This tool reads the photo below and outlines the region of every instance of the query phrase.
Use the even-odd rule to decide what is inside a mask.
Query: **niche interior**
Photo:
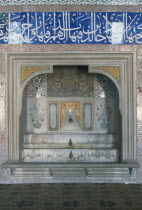
[[[36,162],[63,161],[82,161],[105,162],[119,162],[120,144],[121,140],[120,135],[121,134],[119,122],[121,118],[119,115],[119,97],[117,89],[115,85],[107,76],[100,74],[88,73],[88,69],[87,66],[54,66],[52,74],[41,74],[33,78],[29,81],[24,89],[20,125],[21,130],[20,134],[22,138],[20,138],[22,151],[21,154],[21,161],[27,162],[32,161]]]
[[[135,88],[135,67],[134,62],[135,58],[135,54],[131,53],[126,53],[122,54],[118,53],[111,54],[107,53],[100,54],[92,53],[66,53],[62,56],[60,53],[30,54],[7,54],[9,64],[8,71],[8,129],[7,133],[8,151],[8,161],[2,165],[10,170],[12,176],[46,176],[52,178],[63,176],[68,176],[75,177],[82,176],[86,178],[92,177],[96,178],[107,177],[121,178],[125,177],[134,178],[136,174],[136,169],[138,165],[136,161],[135,148],[136,135]],[[13,103],[9,103],[12,99]]]

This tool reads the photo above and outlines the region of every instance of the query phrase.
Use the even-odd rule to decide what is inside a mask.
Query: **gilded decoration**
[[[45,68],[41,67],[22,67],[21,75],[22,79],[22,82],[33,73],[41,70],[45,70]]]
[[[110,73],[110,74],[118,80],[120,80],[120,68],[118,67],[95,67],[95,69],[98,69],[103,70]]]
[[[61,102],[60,106],[61,108],[61,120],[62,122],[65,118],[66,116],[65,111],[67,108],[70,113],[73,111],[74,108],[76,111],[76,119],[79,120],[80,116],[79,111],[80,113],[80,104],[75,102],[68,103],[64,102]]]

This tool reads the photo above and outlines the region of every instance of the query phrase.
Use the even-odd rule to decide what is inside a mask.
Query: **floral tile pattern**
[[[35,77],[29,81],[25,88],[24,95],[28,96],[26,97],[31,97],[35,96],[37,97],[42,96],[46,96],[47,94],[47,81],[46,83],[47,78],[45,74],[41,74],[43,75],[39,75]]]
[[[113,82],[107,77],[103,75],[97,74],[96,73],[94,80],[95,78],[94,85],[94,93],[95,97],[115,97],[116,92],[115,94],[116,90],[117,91]]]

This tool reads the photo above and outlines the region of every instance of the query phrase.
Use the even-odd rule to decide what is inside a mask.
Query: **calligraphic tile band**
[[[57,44],[55,45],[62,44],[117,44],[121,45],[123,44],[127,45],[134,44],[142,44],[142,29],[141,25],[142,21],[142,13],[122,12],[70,12],[64,11],[66,12],[18,12],[0,13],[0,44]]]

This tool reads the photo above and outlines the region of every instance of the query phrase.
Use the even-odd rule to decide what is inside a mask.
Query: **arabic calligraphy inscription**
[[[10,12],[8,13],[0,13],[0,44],[142,44],[142,13],[122,12],[14,12]]]

